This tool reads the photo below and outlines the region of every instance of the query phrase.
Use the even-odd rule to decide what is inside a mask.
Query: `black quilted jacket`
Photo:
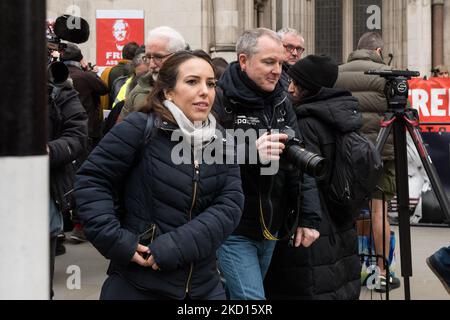
[[[171,141],[171,134],[175,127],[156,119],[151,140],[142,148],[142,141],[147,121],[147,115],[135,112],[123,122],[113,128],[94,151],[77,174],[76,187],[76,195],[80,218],[84,221],[86,236],[100,252],[112,262],[108,273],[117,273],[139,288],[173,299],[183,299],[187,296],[193,299],[204,299],[210,291],[218,286],[220,279],[217,268],[215,252],[238,225],[241,216],[244,199],[241,184],[239,167],[235,165],[198,165],[189,164],[175,165],[171,159],[172,148],[178,143]],[[152,242],[149,246],[156,261],[162,271],[154,271],[130,262],[138,245],[139,235],[152,227],[156,227]],[[125,214],[119,217],[114,209],[113,194],[123,187]]]

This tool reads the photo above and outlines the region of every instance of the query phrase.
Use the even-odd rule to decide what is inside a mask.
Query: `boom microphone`
[[[54,31],[57,37],[63,40],[73,43],[80,44],[88,41],[90,34],[90,28],[88,22],[82,18],[69,15],[64,15],[57,18],[54,25]]]

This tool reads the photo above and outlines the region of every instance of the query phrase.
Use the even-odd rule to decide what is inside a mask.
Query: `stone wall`
[[[80,8],[81,16],[89,22],[91,31],[91,36],[88,42],[80,46],[84,54],[89,61],[95,62],[96,58],[96,10],[143,10],[145,15],[145,34],[151,29],[158,26],[165,25],[172,27],[180,32],[193,49],[208,49],[209,40],[208,29],[202,26],[206,26],[208,13],[202,9],[207,1],[201,0],[148,0],[144,1],[140,0],[97,0],[93,1],[85,0],[77,0],[74,4]],[[47,0],[47,12],[49,18],[55,18],[60,15],[67,13],[68,8],[74,3],[73,0]]]
[[[275,30],[278,26],[295,28],[303,33],[306,41],[306,54],[315,53],[315,0],[166,0],[78,0],[74,3],[80,8],[82,17],[88,21],[91,27],[91,37],[88,43],[81,45],[84,54],[89,61],[96,62],[96,31],[95,20],[96,10],[145,10],[145,32],[157,26],[167,25],[176,29],[182,34],[193,49],[213,50],[213,56],[222,56],[229,60],[236,59],[233,48],[238,37],[245,30],[256,26],[257,21],[264,26]],[[430,73],[432,60],[431,13],[431,0],[383,0],[383,36],[386,44],[385,55],[388,60],[388,53],[394,53],[393,67],[400,69],[408,68],[418,70],[425,74]],[[444,62],[450,66],[450,0],[444,0]],[[67,12],[68,8],[73,4],[73,0],[47,0],[48,16],[54,18]],[[343,50],[346,56],[351,47],[349,34],[353,35],[350,21],[352,17],[344,16],[347,35]],[[263,4],[264,11],[259,14],[254,6],[258,3]],[[348,6],[353,0],[345,0]]]

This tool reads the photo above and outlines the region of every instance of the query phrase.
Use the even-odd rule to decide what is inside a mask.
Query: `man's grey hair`
[[[275,32],[269,29],[263,28],[258,28],[256,29],[248,30],[243,33],[237,41],[236,50],[239,59],[239,55],[244,54],[249,58],[258,53],[258,41],[261,37],[266,36],[272,39],[281,44],[282,44],[281,37]]]
[[[186,46],[186,42],[182,35],[177,31],[169,27],[165,26],[161,26],[151,30],[148,35],[147,44],[155,39],[161,39],[161,38],[169,40],[167,51],[172,53],[180,51],[185,50]]]
[[[381,35],[377,32],[368,32],[364,34],[363,34],[360,39],[358,43],[357,50],[376,50],[379,48],[383,49],[384,45],[384,43]]]
[[[299,37],[303,38],[303,36],[298,30],[291,28],[285,28],[281,29],[277,32],[278,36],[282,39],[285,35],[290,34]]]

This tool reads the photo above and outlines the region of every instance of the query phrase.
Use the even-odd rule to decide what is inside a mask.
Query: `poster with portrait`
[[[136,42],[141,45],[144,41],[144,11],[140,10],[97,10],[96,13],[97,47],[97,65],[100,67],[109,67],[117,65],[122,58],[122,51],[125,45],[130,42]]]

